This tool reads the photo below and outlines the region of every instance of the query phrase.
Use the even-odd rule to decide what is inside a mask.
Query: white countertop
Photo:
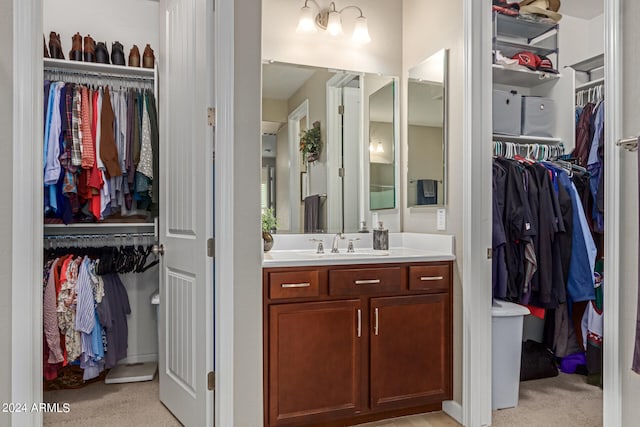
[[[410,233],[390,233],[390,249],[385,251],[373,250],[371,234],[345,234],[346,240],[339,240],[339,254],[331,254],[332,235],[274,235],[274,249],[264,254],[263,267],[289,267],[331,265],[366,264],[441,261],[448,261],[455,260],[453,241],[453,236]],[[325,254],[316,254],[315,243],[308,241],[312,238],[318,238],[323,239]],[[347,239],[358,239],[354,241],[355,253],[346,253]],[[283,249],[276,249],[278,246]]]

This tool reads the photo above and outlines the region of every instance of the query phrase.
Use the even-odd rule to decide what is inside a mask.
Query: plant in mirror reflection
[[[300,145],[299,147],[306,161],[310,163],[318,160],[319,158],[322,147],[320,123],[319,121],[315,121],[310,129],[302,131],[300,135]]]
[[[270,232],[276,229],[278,225],[278,221],[276,217],[272,208],[266,208],[262,214],[262,232]]]

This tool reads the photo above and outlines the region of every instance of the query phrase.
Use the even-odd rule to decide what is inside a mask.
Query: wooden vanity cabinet
[[[440,410],[442,401],[452,399],[452,351],[451,262],[419,263],[273,268],[263,268],[264,322],[264,362],[265,426],[341,426],[421,412]]]
[[[370,342],[370,406],[372,410],[387,410],[420,405],[429,402],[440,402],[447,399],[450,394],[450,382],[451,360],[450,344],[451,339],[449,327],[450,321],[449,295],[445,292],[429,295],[418,295],[376,298],[370,299],[373,327]]]
[[[321,420],[343,416],[347,417],[359,412],[362,405],[361,382],[361,322],[360,301],[356,299],[320,302],[310,302],[272,305],[269,310],[269,412],[272,425],[302,424],[307,419]]]

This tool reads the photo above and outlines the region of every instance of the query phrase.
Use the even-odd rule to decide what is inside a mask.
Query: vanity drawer
[[[344,269],[329,271],[329,295],[347,296],[388,292],[395,292],[401,290],[401,267],[383,267],[380,268]]]
[[[320,295],[319,271],[315,270],[310,270],[306,271],[284,272],[277,272],[269,273],[269,298],[274,299],[316,297]]]
[[[450,283],[450,268],[448,264],[434,264],[436,265],[414,266],[409,266],[409,290],[426,290],[446,292],[449,291]]]

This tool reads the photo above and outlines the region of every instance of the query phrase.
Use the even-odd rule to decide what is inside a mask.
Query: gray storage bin
[[[556,111],[555,102],[551,99],[542,97],[524,96],[522,99],[522,135],[530,136],[549,137],[553,137],[555,132],[556,124]]]
[[[493,101],[492,105],[493,117],[493,133],[507,135],[520,135],[521,128],[522,96],[516,91],[493,90]]]

